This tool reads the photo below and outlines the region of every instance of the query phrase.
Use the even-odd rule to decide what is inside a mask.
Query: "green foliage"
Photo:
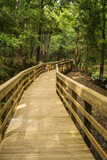
[[[103,41],[102,37],[103,23],[103,4],[105,0],[101,1],[102,0],[71,0],[73,1],[67,0],[50,0],[52,1],[46,0],[41,0],[37,1],[33,0],[24,0],[16,2],[16,0],[1,0],[0,3],[0,55],[7,57],[21,57],[27,59],[36,59],[39,53],[39,59],[45,61],[49,61],[62,59],[67,58],[73,58],[77,60],[77,64],[87,70],[91,69],[95,65],[100,63],[101,52]],[[2,75],[6,78],[6,74],[10,74],[15,72],[15,69],[19,71],[21,64],[16,64],[19,67],[6,69],[9,71],[3,71]],[[107,36],[105,36],[105,47],[107,43]],[[29,62],[25,62],[25,65],[29,64]],[[107,20],[107,12],[105,16]],[[106,26],[106,34],[107,32],[107,24]],[[107,48],[103,51],[107,52]],[[105,59],[107,56],[105,53]],[[12,64],[9,62],[11,67]]]

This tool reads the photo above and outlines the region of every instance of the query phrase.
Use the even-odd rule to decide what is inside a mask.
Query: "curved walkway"
[[[0,146],[0,160],[94,160],[94,159],[88,148],[72,120],[70,118],[62,103],[56,93],[56,77],[55,70],[43,73],[37,78],[35,82],[33,82],[29,88],[25,91],[13,117],[7,130],[3,141]]]

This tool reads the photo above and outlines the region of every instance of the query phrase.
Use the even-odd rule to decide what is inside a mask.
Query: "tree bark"
[[[45,35],[43,30],[43,34],[42,38],[43,42],[42,49],[42,54],[44,62],[45,62],[46,58],[45,49]]]
[[[42,23],[42,19],[40,19],[39,28],[38,33],[39,37],[38,35],[38,40],[41,44],[41,40],[42,28],[43,24]],[[40,44],[37,48],[36,61],[39,62],[40,58]],[[41,3],[41,17],[44,13],[43,11],[44,5],[44,0],[42,0]]]
[[[86,53],[85,66],[85,70],[87,73],[88,69],[89,62],[88,55],[89,51],[88,42],[86,48]]]
[[[56,19],[55,20],[55,21],[52,26],[51,28],[52,28],[49,34],[49,36],[48,43],[46,49],[46,53],[45,54],[47,55],[50,44],[51,41],[51,37],[53,33],[54,29],[56,26],[57,20],[60,14],[60,9]]]
[[[49,39],[47,47],[47,51],[49,49],[51,38],[53,32],[51,31],[49,35]]]
[[[106,10],[106,0],[104,0],[102,3],[102,20],[103,24],[102,29],[102,46],[100,54],[101,55],[100,66],[100,73],[99,78],[101,81],[102,83],[103,79],[104,65],[105,53],[105,45],[106,47],[105,42],[105,36],[106,22],[106,16],[105,18]]]
[[[41,36],[42,28],[42,24],[40,22],[39,27],[38,36],[39,34],[38,38],[38,41],[41,42]],[[39,46],[37,48],[36,61],[39,62],[40,58],[40,43]]]
[[[32,45],[30,53],[30,59],[32,59],[33,55],[33,51],[34,47]]]
[[[15,25],[17,22],[17,12],[18,4],[18,0],[15,0]]]
[[[50,45],[51,37],[53,32],[51,31],[49,34],[49,36],[46,49],[45,54],[46,57],[47,55],[47,53]]]
[[[77,35],[75,45],[76,43],[75,54],[75,63],[77,67],[77,63],[78,51],[78,47],[79,35],[79,27],[76,28],[76,33]]]

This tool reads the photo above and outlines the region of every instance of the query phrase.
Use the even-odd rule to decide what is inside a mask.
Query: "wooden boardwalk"
[[[62,103],[56,93],[56,79],[55,70],[43,73],[38,77],[24,93],[15,113],[5,134],[4,140],[2,142],[0,146],[0,160],[92,160],[94,159],[87,146],[81,136],[75,125],[69,116]]]

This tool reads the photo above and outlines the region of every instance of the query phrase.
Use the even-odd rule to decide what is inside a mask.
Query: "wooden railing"
[[[107,116],[107,98],[104,96],[80,84],[72,79],[69,78],[63,74],[61,74],[65,72],[64,71],[63,69],[65,64],[58,64],[56,76],[56,90],[65,107],[68,109],[71,114],[72,120],[73,118],[74,123],[78,122],[83,132],[83,137],[89,147],[90,147],[90,142],[98,152],[102,158],[103,160],[107,160],[107,155],[104,151],[99,144],[92,135],[91,132],[91,125],[93,125],[102,136],[103,136],[106,141],[107,139],[107,131],[95,120],[91,114],[92,107],[93,107],[100,112],[103,116]],[[83,121],[80,119],[77,113],[77,108],[82,113],[83,117]],[[77,95],[82,98],[83,102],[83,107],[77,100]]]
[[[44,72],[49,71],[56,68],[56,64],[61,63],[61,61],[57,61],[55,62],[47,63],[38,65],[30,68],[21,72],[11,79],[6,82],[0,86],[0,142],[2,141],[4,133],[6,129],[6,126],[9,122],[10,121],[13,114],[14,113],[17,106],[23,93],[25,89],[27,89],[30,85],[40,74]],[[71,63],[71,61],[69,60],[67,60],[68,63]],[[66,60],[64,60],[65,61],[66,63]]]
[[[56,68],[56,64],[58,65],[56,75],[56,88],[57,92],[65,106],[68,108],[72,115],[72,118],[75,123],[78,122],[81,127],[83,131],[83,135],[84,139],[88,145],[89,147],[90,145],[90,141],[101,156],[104,160],[106,160],[107,159],[107,155],[106,154],[98,143],[92,135],[91,132],[91,125],[93,125],[103,137],[107,140],[107,131],[91,116],[91,112],[92,108],[93,107],[105,116],[107,116],[107,98],[96,92],[88,88],[69,78],[62,74],[72,69],[73,61],[69,60],[61,62],[58,62],[60,61],[49,63],[41,64],[28,69],[21,72],[17,75],[11,79],[0,86],[0,141],[2,140],[4,132],[5,132],[6,126],[9,122],[16,108],[25,89],[27,89],[30,85],[41,73],[52,70]],[[81,106],[77,101],[77,95],[83,99],[84,105],[85,106]],[[84,119],[82,123],[81,119],[78,116],[76,111],[79,109],[83,115]]]
[[[73,65],[73,60],[69,61],[61,62],[58,64],[57,65],[59,72],[64,73],[66,73],[72,69]]]

